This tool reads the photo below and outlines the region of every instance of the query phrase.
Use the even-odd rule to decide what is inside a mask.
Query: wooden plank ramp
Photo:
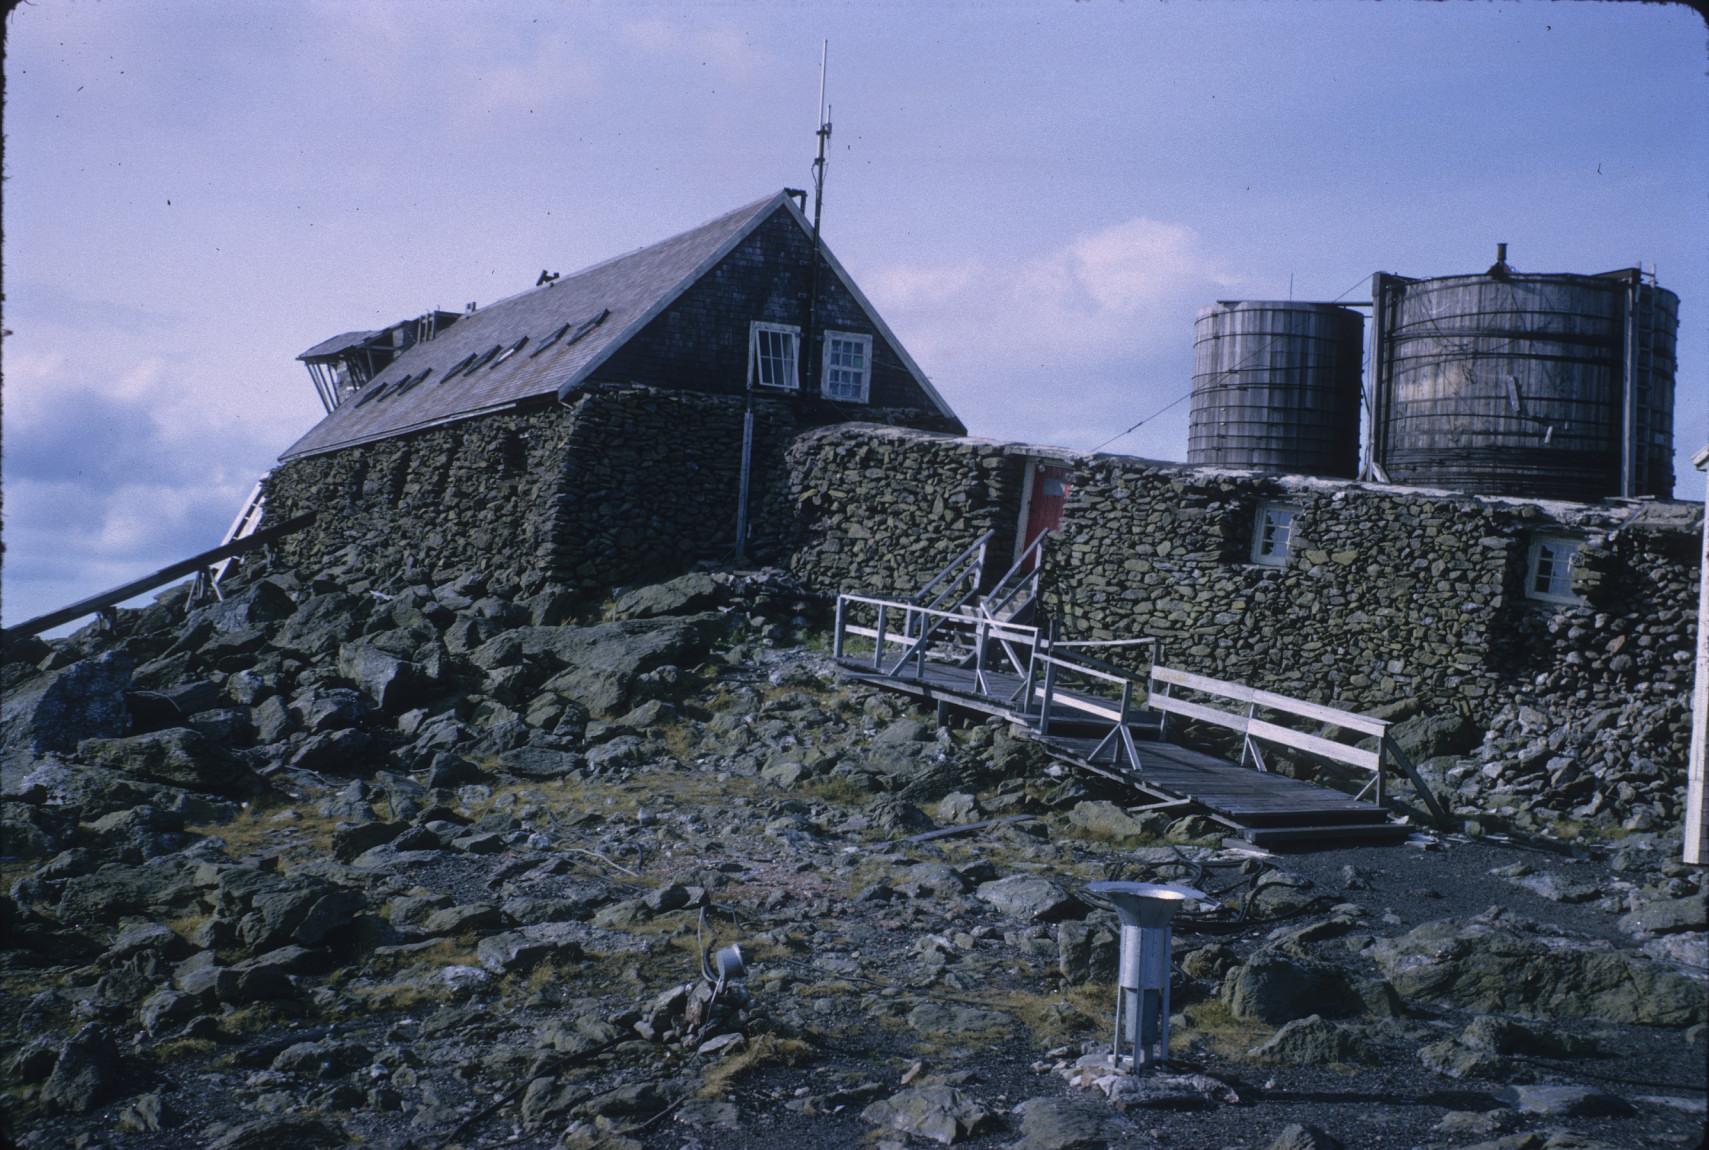
[[[1061,761],[1132,787],[1158,801],[1185,801],[1256,846],[1281,848],[1400,842],[1410,834],[1409,826],[1391,821],[1383,808],[1324,786],[1248,767],[1159,738],[1154,717],[1130,724],[1139,757],[1138,768],[1091,759],[1096,748],[1113,726],[1063,704],[1053,707],[1047,733],[1039,733],[1036,716],[1023,713],[1017,701],[1009,701],[1024,685],[1019,675],[985,672],[987,692],[980,692],[973,670],[926,661],[889,676],[866,661],[843,660],[840,665],[847,679],[964,710],[1007,718]]]

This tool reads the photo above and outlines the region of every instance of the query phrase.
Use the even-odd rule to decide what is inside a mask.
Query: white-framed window
[[[1550,602],[1574,604],[1583,603],[1583,598],[1572,590],[1571,576],[1578,554],[1583,545],[1583,540],[1567,536],[1538,535],[1533,537],[1528,549],[1525,583],[1525,593],[1528,598]]]
[[[829,399],[862,403],[867,402],[870,382],[872,337],[864,334],[833,331],[826,331],[824,340],[821,388],[823,396]]]
[[[1262,565],[1281,566],[1285,564],[1291,552],[1295,525],[1301,509],[1293,505],[1276,502],[1264,502],[1259,505],[1255,516],[1251,551],[1251,562]]]
[[[750,379],[755,387],[788,390],[799,390],[798,357],[800,330],[797,326],[759,322],[750,324]]]

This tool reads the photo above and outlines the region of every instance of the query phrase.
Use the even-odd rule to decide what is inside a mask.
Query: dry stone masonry
[[[1403,721],[1406,747],[1465,813],[1531,830],[1592,820],[1642,831],[1676,825],[1686,747],[1700,508],[1652,501],[1587,505],[1536,502],[1095,456],[1075,461],[1067,518],[1045,553],[1044,605],[1067,638],[1157,637],[1173,666]],[[733,553],[743,405],[741,398],[602,384],[561,405],[504,413],[283,465],[270,481],[270,510],[281,517],[319,507],[318,525],[280,545],[290,562],[333,568],[378,591],[480,571],[498,586],[599,601],[619,587]],[[1013,556],[1031,448],[880,424],[816,426],[813,406],[769,398],[757,404],[749,554],[788,569],[809,591],[911,594],[963,548],[989,530],[988,579]],[[1549,533],[1583,539],[1572,588],[1580,602],[1543,602],[1525,593],[1531,544]],[[1291,554],[1279,565],[1253,563],[1251,541],[1267,504],[1293,510]],[[917,419],[917,413],[877,411],[878,418]]]
[[[1403,721],[1402,741],[1463,812],[1532,830],[1593,819],[1635,830],[1677,826],[1683,789],[1701,508],[1649,501],[1603,505],[1542,503],[1330,480],[1280,477],[1122,458],[1094,457],[1076,463],[1067,518],[1044,559],[1044,606],[1067,638],[1156,637],[1172,666]],[[802,436],[789,450],[789,500],[797,539],[786,565],[812,587],[906,594],[988,528],[997,570],[1012,552],[1026,459],[1035,449],[893,429],[843,427]],[[1532,540],[1551,533],[1584,539],[1572,585],[1582,603],[1544,602],[1525,594]],[[1251,561],[1256,519],[1267,502],[1295,510],[1290,557],[1275,567]]]

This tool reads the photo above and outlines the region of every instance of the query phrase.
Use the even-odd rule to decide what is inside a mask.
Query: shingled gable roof
[[[285,459],[323,453],[500,410],[530,400],[567,395],[778,210],[785,210],[805,231],[811,228],[788,194],[779,192],[652,246],[604,262],[464,315],[433,339],[412,345],[281,455]],[[927,396],[948,417],[953,413],[828,249],[823,252],[829,265],[894,349]],[[451,373],[469,357],[481,357],[495,349],[500,354],[470,370]],[[526,336],[528,342],[508,358],[502,354]]]

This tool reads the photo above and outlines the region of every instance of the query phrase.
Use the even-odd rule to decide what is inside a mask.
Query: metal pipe
[[[1621,413],[1618,424],[1620,437],[1620,496],[1629,497],[1638,495],[1636,476],[1638,445],[1636,441],[1637,411],[1637,378],[1639,370],[1638,328],[1639,296],[1641,290],[1641,273],[1635,272],[1627,284],[1624,300],[1624,353],[1622,357]]]
[[[737,532],[735,554],[737,563],[745,563],[748,529],[748,510],[752,456],[754,417],[752,406],[752,394],[750,389],[743,421],[743,432],[738,501]]]

